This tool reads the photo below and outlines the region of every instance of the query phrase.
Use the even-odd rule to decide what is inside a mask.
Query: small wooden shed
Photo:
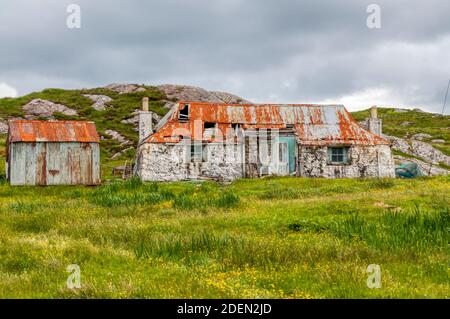
[[[99,139],[94,122],[82,121],[51,121],[29,120],[10,120],[7,141],[6,168],[7,178],[11,185],[95,185],[100,184],[100,160]]]

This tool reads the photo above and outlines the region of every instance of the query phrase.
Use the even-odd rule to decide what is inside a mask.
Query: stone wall
[[[178,144],[174,145],[154,143],[147,143],[140,146],[136,171],[143,181],[171,181],[205,179],[213,179],[223,181],[230,181],[243,177],[242,144],[229,144],[225,145],[212,143],[205,145],[206,161],[197,163],[190,160],[190,145]],[[341,165],[334,165],[328,164],[328,158],[327,147],[299,147],[299,158],[300,176],[307,177],[342,178],[377,177],[395,177],[394,164],[390,147],[386,144],[376,146],[352,146],[349,150],[349,164]]]
[[[242,177],[242,145],[236,144],[218,144],[212,143],[205,145],[206,158],[206,162],[192,162],[190,159],[190,145],[176,144],[177,145],[153,143],[146,143],[141,146],[139,150],[136,172],[144,181],[172,181],[202,179],[214,179],[224,181],[230,181]]]
[[[328,158],[327,147],[309,147],[299,146],[299,158],[300,176],[309,177],[342,178],[346,177],[350,178],[365,177],[395,177],[394,163],[389,145],[378,145],[376,146],[352,146],[349,150],[349,164],[335,165],[328,164]]]

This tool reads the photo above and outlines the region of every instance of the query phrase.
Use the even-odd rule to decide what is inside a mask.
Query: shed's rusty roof
[[[198,129],[198,123],[210,122],[218,124],[218,129],[222,131],[222,136],[226,136],[226,130],[233,124],[241,124],[244,129],[256,128],[281,129],[292,126],[300,144],[309,145],[346,144],[363,144],[367,145],[390,144],[387,140],[362,128],[351,116],[343,105],[293,104],[227,104],[200,102],[179,102],[169,114],[163,119],[163,123],[157,125],[157,131],[148,138],[145,142],[156,143],[176,143],[181,140],[180,135],[187,136],[179,132],[188,132],[189,137],[197,141],[200,135],[202,140],[206,139],[202,134],[194,133]],[[178,112],[187,104],[189,104],[189,120],[185,122],[178,121]]]
[[[97,133],[95,123],[84,121],[52,121],[30,120],[11,120],[9,123],[9,136],[8,140],[10,143],[19,142],[94,142],[99,143],[99,137]]]

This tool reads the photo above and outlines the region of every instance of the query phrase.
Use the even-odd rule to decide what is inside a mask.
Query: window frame
[[[349,153],[350,147],[348,146],[330,146],[328,147],[327,148],[327,163],[330,165],[349,165],[350,163]]]
[[[191,143],[189,148],[190,160],[191,163],[202,163],[207,162],[207,158],[206,145],[202,143],[203,144],[197,143]]]

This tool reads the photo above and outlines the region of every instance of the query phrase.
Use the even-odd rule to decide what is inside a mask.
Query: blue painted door
[[[295,172],[295,166],[296,142],[295,137],[291,136],[287,137],[283,136],[278,138],[278,160],[279,164],[278,175],[287,175]]]

